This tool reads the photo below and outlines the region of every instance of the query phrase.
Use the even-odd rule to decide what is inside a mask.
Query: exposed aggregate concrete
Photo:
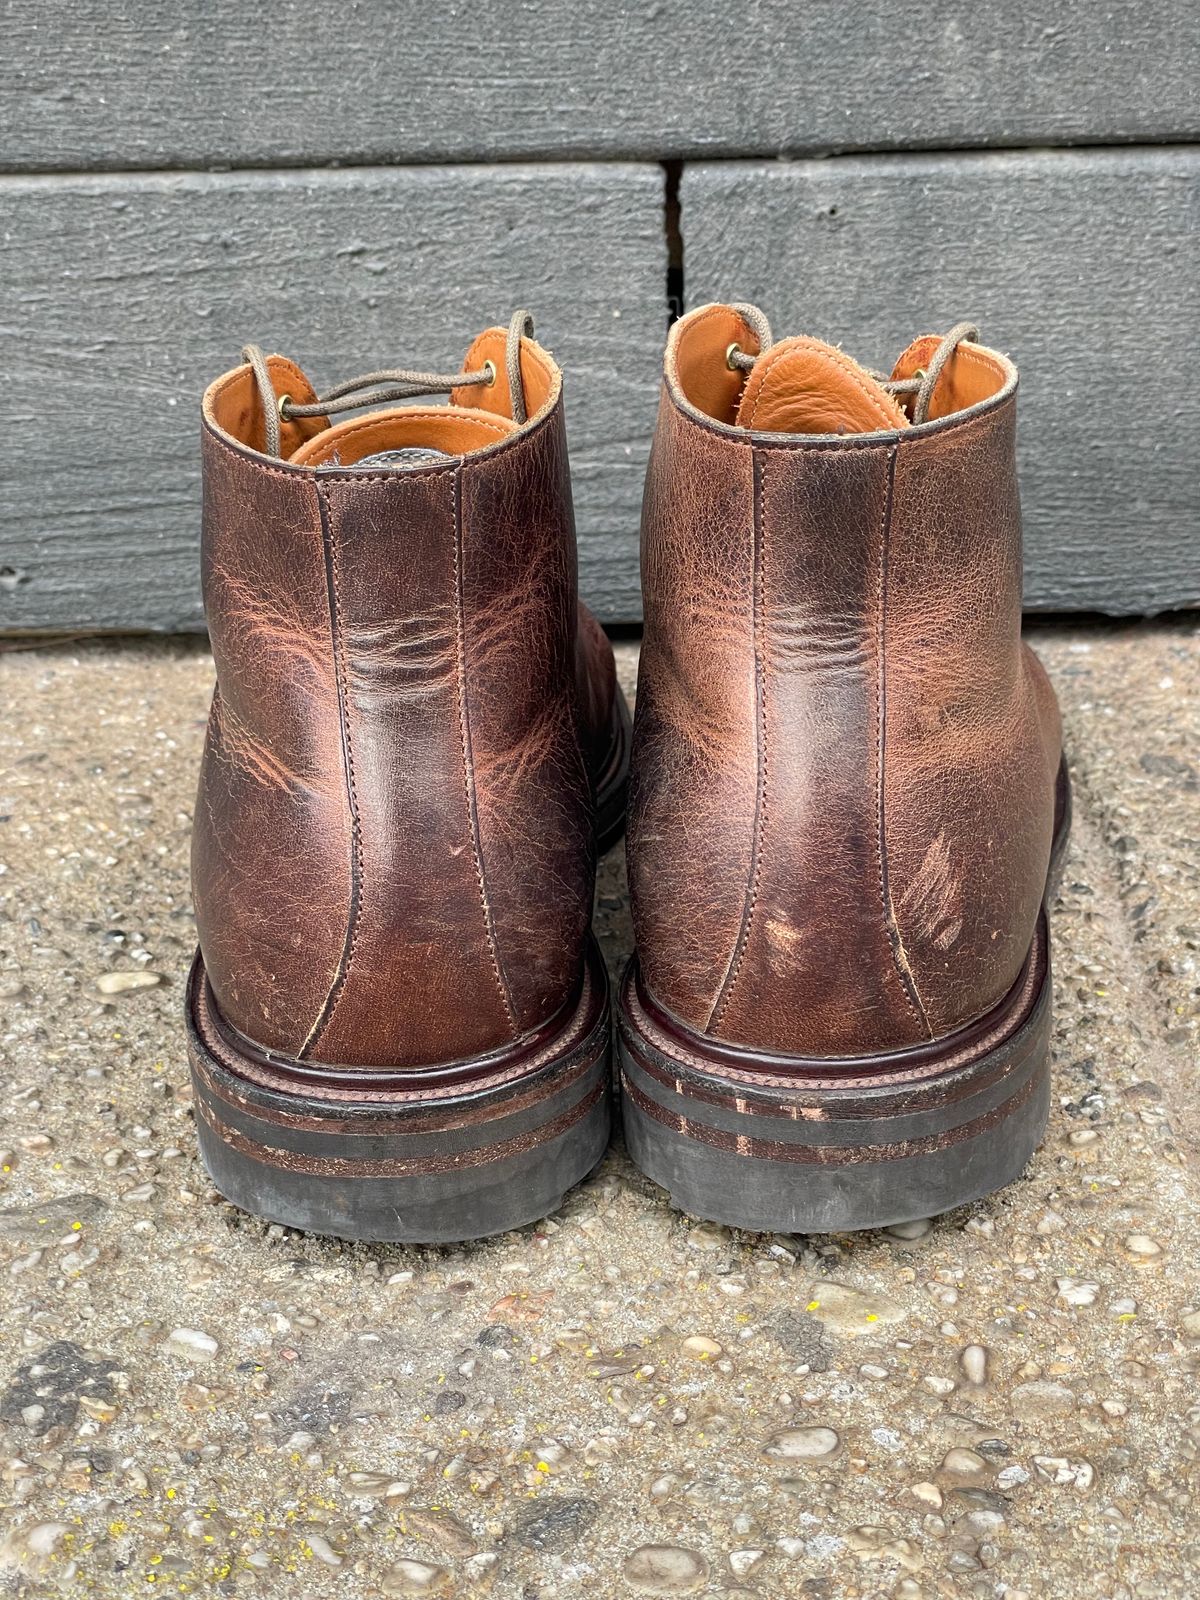
[[[212,667],[200,644],[87,642],[0,656],[0,1593],[25,1595],[496,1596],[500,1600],[667,1595],[1127,1600],[1200,1591],[1200,1207],[1196,1078],[1200,1017],[1200,632],[1194,617],[1150,625],[1041,628],[1033,634],[1063,699],[1076,803],[1075,833],[1053,931],[1057,1006],[1053,1113],[1045,1140],[1022,1180],[983,1203],[887,1233],[805,1238],[741,1234],[680,1216],[617,1148],[551,1220],[473,1247],[431,1250],[341,1245],[253,1221],[219,1200],[196,1160],[179,1006],[192,947],[187,835]],[[614,972],[631,947],[621,851],[602,863],[596,924]],[[632,687],[636,647],[624,645],[620,670]]]

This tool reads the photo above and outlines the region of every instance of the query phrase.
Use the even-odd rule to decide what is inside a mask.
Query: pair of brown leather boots
[[[672,327],[641,530],[645,626],[634,736],[605,635],[579,602],[560,372],[523,315],[476,338],[458,375],[376,372],[318,395],[292,362],[251,349],[204,397],[204,591],[217,676],[195,815],[194,886],[200,945],[186,1000],[200,1147],[217,1187],[236,1203],[279,1222],[349,1238],[444,1242],[502,1231],[546,1215],[601,1157],[609,1138],[613,1023],[606,970],[590,931],[595,860],[625,825],[637,946],[614,1005],[625,1135],[632,1158],[688,1212],[747,1228],[804,1231],[878,1226],[946,1210],[1016,1176],[1047,1119],[1051,992],[1045,904],[1068,831],[1069,799],[1054,692],[1020,635],[1021,541],[1014,453],[1016,370],[965,326],[914,342],[885,379],[811,337],[775,341],[756,308],[714,304]],[[448,403],[394,405],[441,391]]]

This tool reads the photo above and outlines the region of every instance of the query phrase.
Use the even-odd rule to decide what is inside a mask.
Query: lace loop
[[[962,321],[957,324],[943,337],[923,374],[918,373],[919,381],[913,406],[912,420],[915,425],[927,422],[930,405],[939,380],[946,366],[961,342],[977,342],[979,334],[978,327],[969,321]]]
[[[519,309],[513,312],[507,331],[505,354],[506,377],[508,383],[513,419],[519,426],[527,422],[527,406],[520,366],[520,345],[522,337],[534,338],[534,322],[529,310]]]
[[[242,357],[252,368],[263,413],[266,453],[277,458],[281,453],[281,420],[337,414],[372,405],[382,405],[430,394],[449,393],[457,388],[494,384],[497,375],[495,364],[488,360],[481,368],[448,375],[401,368],[381,369],[340,382],[311,402],[295,403],[288,394],[276,396],[265,356],[259,346],[251,343],[242,349]],[[506,336],[505,367],[514,419],[520,426],[528,420],[527,405],[520,367],[520,342],[523,337],[533,338],[534,324],[530,312],[518,309],[510,320]]]
[[[940,341],[927,367],[920,368],[908,379],[894,379],[872,373],[890,395],[915,395],[912,408],[912,424],[917,425],[927,422],[930,407],[935,390],[945,368],[955,351],[962,342],[977,342],[979,334],[978,326],[968,321],[962,321],[955,325]]]
[[[760,354],[774,343],[770,322],[766,316],[758,307],[748,303],[734,303],[731,307],[751,329],[758,343]],[[729,344],[726,353],[726,362],[730,369],[749,372],[759,357],[746,353],[737,342]]]

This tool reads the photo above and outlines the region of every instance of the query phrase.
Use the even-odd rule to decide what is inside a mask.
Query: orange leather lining
[[[892,397],[872,375],[838,349],[808,337],[788,338],[760,353],[754,333],[731,304],[713,304],[681,318],[670,331],[665,361],[667,381],[691,407],[723,424],[761,431],[791,434],[845,434],[911,427],[911,397]],[[929,421],[975,407],[1015,382],[1015,372],[1007,358],[976,343],[961,343],[944,368],[931,401]],[[892,377],[906,380],[931,361],[942,336],[927,335],[913,342],[896,363]],[[729,368],[725,355],[733,342],[758,359],[749,374]]]
[[[865,369],[834,347],[806,335],[782,340],[762,355],[749,375],[736,416],[736,424],[755,431],[794,434],[845,434],[904,428],[910,424],[902,408]]]
[[[713,305],[690,315],[676,324],[668,351],[668,362],[674,362],[674,375],[685,397],[696,409],[722,423],[733,424],[745,381],[745,373],[728,367],[726,356],[730,343],[737,343],[748,355],[759,354],[758,341],[749,325],[729,305]]]
[[[465,386],[452,390],[450,397],[451,405],[483,410],[511,419],[513,414],[506,369],[506,350],[507,330],[498,326],[483,331],[471,344],[464,359],[463,370],[475,371],[490,360],[495,367],[496,377],[494,384]],[[541,411],[557,392],[560,380],[557,367],[549,353],[533,340],[522,337],[520,345],[520,367],[528,417],[532,418]]]
[[[994,352],[974,343],[964,342],[958,345],[939,378],[931,400],[928,419],[933,420],[964,410],[989,398],[1003,387],[1009,376],[1007,364]],[[897,379],[908,378],[931,360],[941,341],[941,335],[926,335],[917,339],[901,354],[891,375]]]
[[[266,448],[265,429],[260,400],[252,369],[246,363],[215,381],[205,393],[204,412],[216,426],[239,443],[261,453]],[[282,356],[272,355],[267,358],[267,366],[276,395],[289,394],[298,404],[310,404],[318,397],[300,367]],[[303,446],[305,442],[329,427],[328,417],[318,416],[281,422],[281,455],[286,458]]]
[[[516,422],[479,409],[440,405],[424,407],[405,407],[386,410],[335,425],[299,448],[290,458],[293,465],[317,466],[334,464],[348,468],[365,456],[381,451],[424,446],[458,456],[478,451],[517,431]]]
[[[497,371],[495,384],[465,386],[452,391],[449,404],[389,410],[331,428],[327,415],[281,421],[281,458],[303,466],[320,464],[336,451],[343,466],[379,450],[424,444],[458,456],[481,449],[516,430],[505,369],[506,328],[492,327],[479,334],[468,351],[465,367],[475,370],[491,359]],[[211,383],[203,399],[204,415],[223,433],[252,450],[265,453],[266,437],[258,391],[251,368],[245,363]],[[524,337],[520,349],[521,370],[529,419],[544,411],[559,393],[562,378],[551,355],[533,340]],[[299,404],[311,404],[319,398],[301,369],[283,356],[270,355],[266,362],[276,397],[287,394]]]

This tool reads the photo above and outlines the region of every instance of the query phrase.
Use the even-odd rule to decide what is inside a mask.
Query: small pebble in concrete
[[[1162,1245],[1155,1239],[1144,1233],[1132,1233],[1125,1238],[1124,1245],[1127,1252],[1133,1257],[1138,1259],[1151,1260],[1158,1258],[1163,1252]]]
[[[984,1480],[989,1474],[988,1464],[984,1457],[973,1450],[963,1447],[955,1447],[948,1451],[942,1459],[938,1475],[943,1484],[973,1484]]]
[[[96,987],[103,995],[112,996],[134,991],[155,988],[164,982],[162,974],[146,970],[130,971],[121,970],[102,974],[96,981]]]
[[[176,1328],[167,1337],[167,1346],[174,1353],[195,1361],[211,1361],[219,1350],[218,1341],[206,1332],[185,1328]]]
[[[885,1230],[888,1235],[901,1241],[910,1242],[924,1238],[930,1231],[933,1225],[933,1219],[923,1218],[892,1225]]]
[[[718,1341],[702,1335],[693,1335],[683,1339],[682,1348],[685,1354],[695,1359],[706,1361],[714,1360],[723,1353],[723,1347]]]
[[[816,1425],[786,1429],[774,1434],[764,1447],[763,1454],[769,1458],[789,1461],[823,1463],[833,1460],[841,1451],[841,1440],[838,1432],[829,1427]]]
[[[451,1574],[445,1567],[410,1558],[403,1558],[392,1566],[383,1577],[383,1590],[386,1596],[433,1596],[447,1593],[451,1584]]]
[[[985,1347],[978,1343],[965,1346],[960,1356],[960,1366],[968,1382],[974,1386],[981,1387],[987,1383],[989,1368],[989,1354]]]
[[[668,1545],[647,1545],[638,1548],[626,1558],[623,1569],[624,1581],[636,1592],[646,1594],[693,1594],[706,1583],[709,1575],[709,1564],[698,1552],[684,1547]]]
[[[1068,1305],[1084,1308],[1094,1305],[1100,1293],[1099,1283],[1086,1279],[1071,1277],[1060,1277],[1055,1279],[1059,1297]]]

